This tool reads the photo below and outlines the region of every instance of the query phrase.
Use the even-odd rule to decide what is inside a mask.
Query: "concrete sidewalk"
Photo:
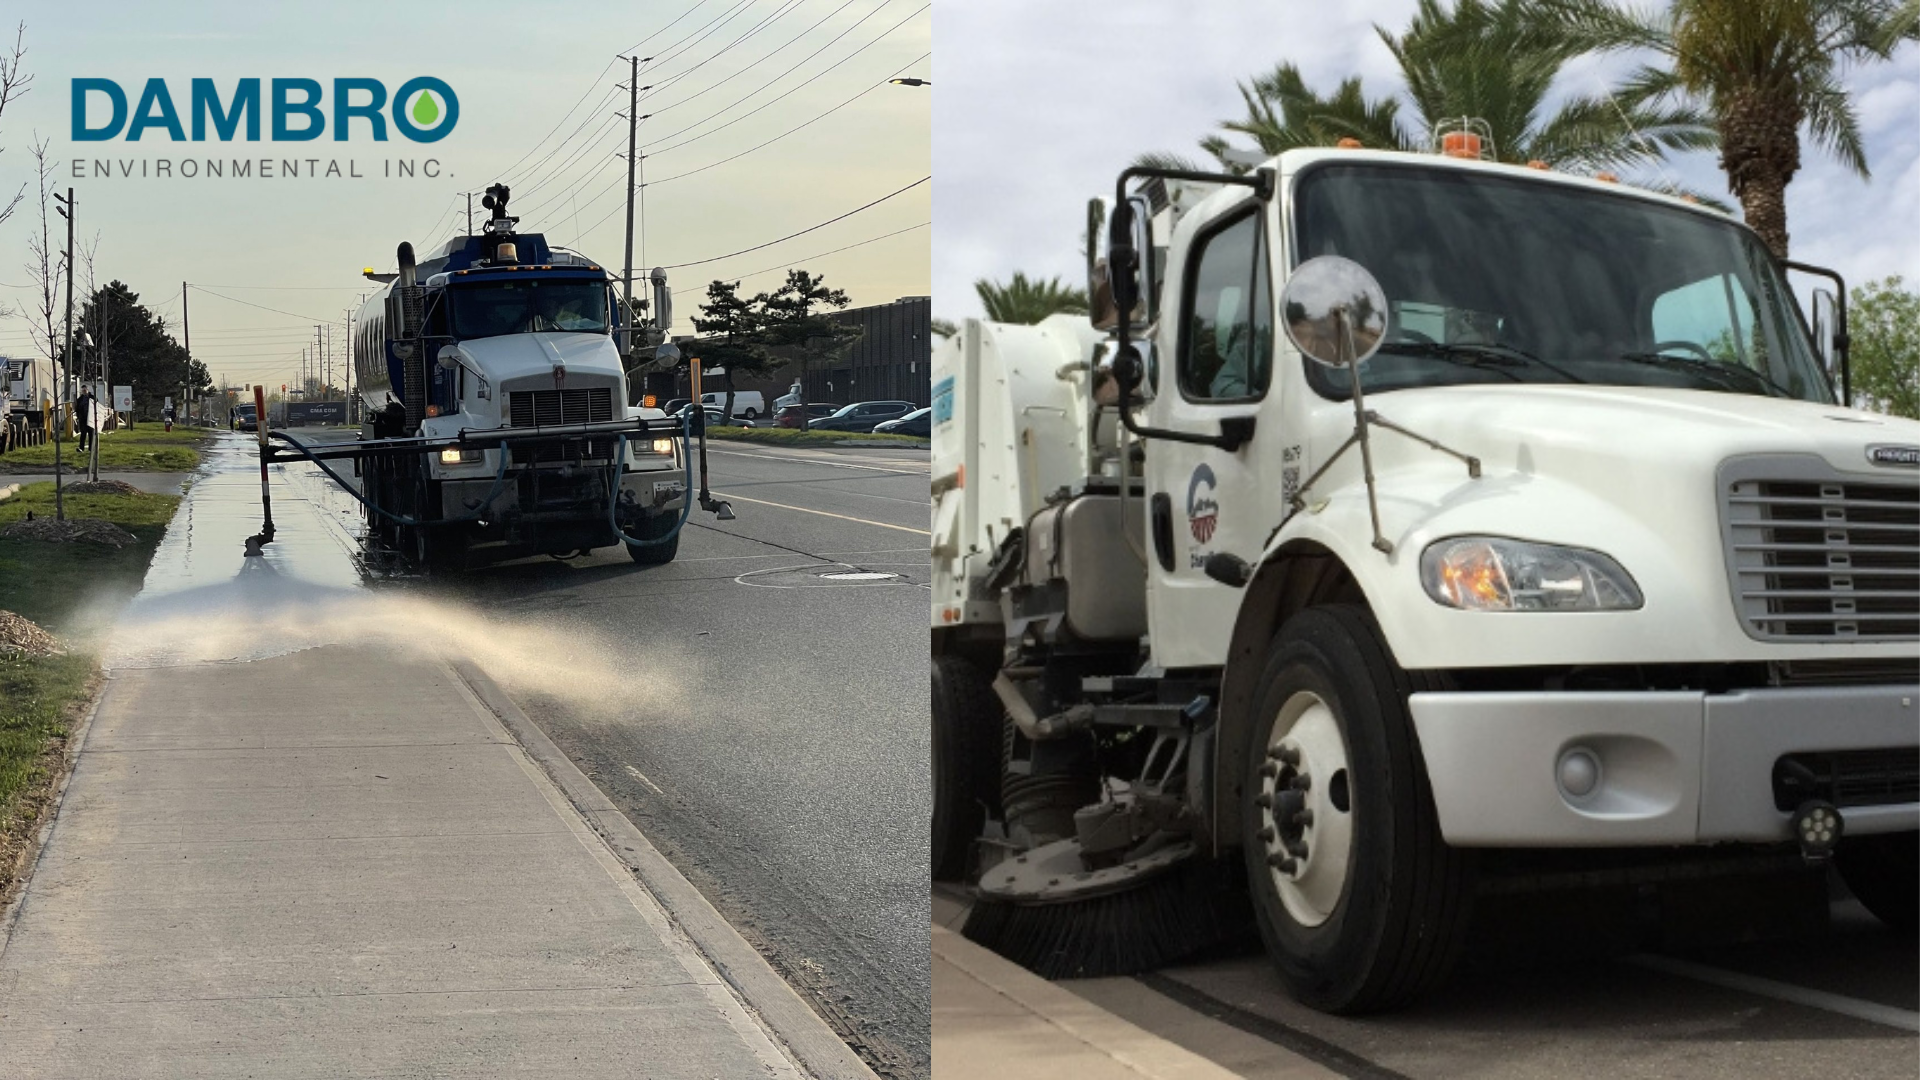
[[[333,645],[251,662],[124,669],[115,674],[88,729],[49,842],[0,945],[0,1075],[11,1077],[793,1077],[807,1073],[713,965],[456,672],[438,657]]]

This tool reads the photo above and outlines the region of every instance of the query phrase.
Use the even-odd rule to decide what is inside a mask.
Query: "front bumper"
[[[1721,695],[1698,692],[1616,692],[1416,693],[1409,703],[1445,839],[1455,846],[1589,847],[1788,841],[1790,813],[1775,806],[1774,763],[1787,754],[1913,748],[1920,744],[1920,685],[1745,690]],[[1848,836],[1920,829],[1920,802],[1842,807]],[[1600,762],[1598,786],[1580,798],[1565,793],[1556,775],[1562,755],[1575,747],[1586,747]]]

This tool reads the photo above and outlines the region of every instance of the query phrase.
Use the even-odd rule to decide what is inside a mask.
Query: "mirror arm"
[[[1839,359],[1842,389],[1842,404],[1852,408],[1852,399],[1850,369],[1850,338],[1847,315],[1847,293],[1844,280],[1838,272],[1824,267],[1783,259],[1780,263],[1784,268],[1827,278],[1836,285],[1835,302],[1836,323],[1832,339],[1832,345]]]
[[[1141,256],[1132,243],[1132,207],[1125,191],[1130,180],[1146,177],[1248,186],[1262,201],[1270,201],[1276,189],[1275,171],[1266,167],[1246,175],[1134,166],[1121,171],[1116,183],[1114,208],[1110,214],[1109,271],[1118,314],[1115,366],[1120,421],[1135,437],[1210,446],[1234,453],[1252,439],[1256,425],[1254,416],[1222,418],[1218,436],[1141,426],[1134,420],[1132,391],[1144,375],[1141,357],[1131,340],[1131,315],[1139,296],[1138,275],[1143,272]]]

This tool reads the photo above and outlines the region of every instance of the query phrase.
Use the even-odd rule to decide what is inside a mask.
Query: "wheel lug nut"
[[[1290,785],[1293,790],[1304,792],[1309,790],[1311,786],[1310,774],[1299,774],[1292,778]]]
[[[1313,812],[1309,809],[1303,809],[1292,815],[1292,822],[1297,825],[1303,826],[1311,826],[1313,823]]]
[[[1298,840],[1289,840],[1284,843],[1285,848],[1290,855],[1299,858],[1305,858],[1308,854],[1308,849],[1306,845]]]
[[[1271,867],[1287,874],[1294,874],[1298,868],[1298,861],[1293,857],[1276,853],[1276,854],[1269,856],[1268,862]]]
[[[1266,842],[1271,842],[1277,833],[1273,826],[1264,826],[1259,831],[1258,836],[1261,841]]]
[[[1261,775],[1265,777],[1273,777],[1278,775],[1281,767],[1274,761],[1270,760],[1263,763],[1259,770]]]
[[[1300,758],[1298,748],[1285,745],[1279,745],[1270,749],[1269,756],[1288,765],[1298,766]]]
[[[1257,806],[1263,809],[1272,807],[1274,801],[1272,793],[1267,792],[1263,792],[1255,797],[1254,801]]]

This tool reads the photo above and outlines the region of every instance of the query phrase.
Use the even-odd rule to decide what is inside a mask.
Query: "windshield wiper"
[[[1497,343],[1447,343],[1402,341],[1380,345],[1380,351],[1404,355],[1426,356],[1482,370],[1495,371],[1516,382],[1525,381],[1508,369],[1532,364],[1553,372],[1569,382],[1584,383],[1589,381],[1531,353],[1513,346]]]
[[[1765,396],[1777,396],[1791,399],[1797,397],[1792,392],[1776,383],[1763,372],[1737,364],[1724,364],[1689,356],[1647,352],[1630,352],[1617,355],[1618,360],[1660,367],[1678,368],[1707,377],[1727,389],[1737,390],[1741,388],[1734,376],[1740,376],[1748,388],[1758,388]]]

